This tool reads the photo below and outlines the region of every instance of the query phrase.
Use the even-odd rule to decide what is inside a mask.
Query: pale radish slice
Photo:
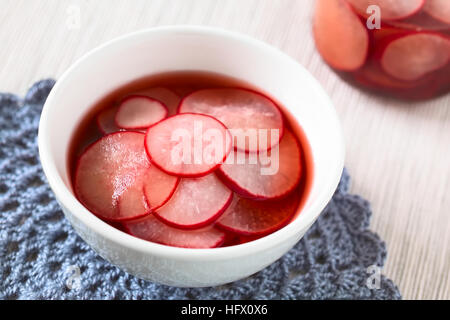
[[[97,116],[96,118],[96,122],[99,129],[103,134],[107,134],[119,131],[121,131],[121,130],[115,123],[115,116],[117,112],[118,108],[119,107],[113,107],[101,111]]]
[[[281,200],[263,201],[257,201],[235,196],[231,204],[222,216],[217,222],[217,226],[225,230],[246,236],[255,235],[267,234],[275,231],[286,225],[292,218],[298,207],[299,201],[299,194],[294,192],[286,198]]]
[[[137,218],[145,216],[151,212],[150,206],[147,203],[145,195],[143,191],[143,186],[142,175],[137,177],[134,183],[125,190],[118,198],[119,216]],[[170,194],[166,196],[170,197]]]
[[[118,127],[131,130],[138,129],[145,129],[162,120],[167,117],[168,111],[166,107],[160,101],[144,96],[133,95],[128,97],[122,101],[118,110],[115,116],[115,122]]]
[[[125,197],[129,188],[133,188],[139,185],[142,177],[150,165],[148,158],[144,149],[144,134],[136,132],[117,132],[105,136],[87,148],[78,160],[77,166],[75,172],[75,181],[74,186],[75,192],[78,198],[91,212],[104,219],[112,221],[120,221],[137,218],[142,215],[146,215],[146,212],[135,212],[132,210],[119,211],[119,199]],[[140,192],[135,191],[127,195],[135,199],[140,197],[143,193],[141,188]]]
[[[397,20],[404,19],[413,15],[419,12],[422,8],[424,6],[425,0],[347,0],[361,16],[366,17],[368,16],[367,10],[371,5],[375,5],[380,8],[381,16],[381,20]]]
[[[177,111],[181,98],[173,91],[167,88],[163,87],[153,87],[151,88],[144,89],[134,93],[137,95],[141,95],[161,101],[168,109],[168,115],[171,116],[177,113]]]
[[[196,113],[209,115],[214,117],[223,123],[230,130],[234,140],[234,146],[238,149],[252,152],[259,151],[265,151],[278,144],[282,136],[284,128],[283,121],[283,117],[279,108],[272,100],[260,94],[247,89],[235,88],[220,88],[218,89],[205,89],[196,91],[185,97],[180,104],[179,113]],[[265,135],[265,140],[259,136]]]
[[[229,187],[242,196],[255,199],[269,199],[280,198],[286,195],[294,189],[298,185],[302,175],[301,152],[298,142],[292,133],[286,130],[285,134],[279,145],[275,147],[266,154],[258,154],[256,159],[254,154],[247,154],[239,151],[230,153],[224,164],[221,165],[217,173]]]
[[[361,67],[364,63],[368,54],[369,42],[369,38],[367,30],[359,18],[352,10],[345,0],[317,0],[314,22],[314,35],[317,48],[325,61],[334,68],[343,71],[354,71]]]
[[[214,118],[206,115],[196,114],[179,114],[166,119],[149,128],[147,132],[145,143],[147,152],[153,164],[157,166],[168,174],[184,177],[196,177],[205,175],[214,170],[222,163],[232,148],[231,140],[231,136],[226,127],[220,122]]]
[[[176,247],[191,248],[195,248],[199,249],[204,248],[214,248],[220,246],[224,241],[225,237],[225,233],[213,227],[208,227],[197,230],[180,230],[166,225],[152,215],[151,215],[141,220],[134,222],[128,222],[124,224],[127,231],[134,236],[149,241]]]
[[[381,65],[386,73],[400,80],[413,81],[421,78],[427,74],[443,67],[450,61],[450,39],[443,36],[432,33],[414,33],[405,36],[393,37],[387,44],[381,54]]]
[[[184,229],[193,229],[200,228],[212,223],[221,216],[231,202],[232,198],[232,193],[213,173],[204,177],[196,178],[182,179],[179,184],[175,192],[168,202],[158,210],[155,213],[162,221],[171,226]]]
[[[136,178],[135,183],[125,190],[118,199],[119,213],[122,216],[144,216],[150,212],[156,210],[167,202],[171,197],[175,191],[180,179],[180,178],[168,175],[155,166],[151,164],[150,165],[145,171],[145,172]]]
[[[424,11],[428,13],[429,15],[438,20],[447,24],[450,24],[450,1],[448,0],[427,0],[424,7]]]
[[[155,166],[152,164],[143,177],[143,190],[147,204],[152,210],[156,210],[166,203],[171,197],[175,191],[181,178],[166,174]]]

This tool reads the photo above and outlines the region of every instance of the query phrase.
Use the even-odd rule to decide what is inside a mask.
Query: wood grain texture
[[[0,0],[0,90],[23,94],[34,81],[47,77],[58,78],[75,60],[91,49],[106,41],[129,32],[154,26],[177,24],[192,24],[217,26],[251,35],[267,42],[289,54],[306,67],[320,81],[332,98],[342,120],[347,144],[347,166],[353,179],[352,192],[360,194],[372,203],[373,215],[371,226],[386,242],[388,247],[388,259],[383,272],[398,284],[404,297],[410,299],[450,299],[450,95],[426,102],[416,103],[401,102],[361,92],[344,82],[324,64],[315,49],[311,31],[311,20],[314,4],[313,0],[114,0]],[[80,15],[79,28],[71,23],[71,13],[79,9]]]

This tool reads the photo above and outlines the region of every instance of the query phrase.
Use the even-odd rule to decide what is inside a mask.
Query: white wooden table
[[[404,297],[412,299],[450,299],[450,95],[423,103],[405,103],[364,93],[345,83],[324,64],[315,49],[311,33],[311,20],[314,0],[81,0],[0,0],[0,90],[23,94],[34,81],[47,77],[57,78],[78,58],[91,49],[108,40],[129,32],[158,25],[191,24],[217,26],[248,34],[274,45],[296,59],[318,78],[332,98],[342,120],[347,144],[347,166],[353,179],[352,192],[360,194],[372,203],[374,213],[371,226],[386,242],[388,247],[388,259],[383,272],[398,284]]]

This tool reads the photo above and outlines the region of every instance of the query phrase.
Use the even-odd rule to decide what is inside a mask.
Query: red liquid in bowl
[[[217,74],[201,72],[172,72],[153,76],[138,80],[114,91],[95,104],[79,125],[73,136],[68,156],[68,165],[70,169],[73,188],[79,200],[92,212],[106,222],[118,229],[143,239],[172,246],[195,248],[205,248],[229,246],[253,241],[278,230],[296,218],[306,201],[312,184],[313,168],[310,148],[304,132],[285,108],[244,82]],[[275,179],[273,184],[279,187],[260,188],[263,182],[247,185],[240,177],[248,172],[224,168],[220,165],[195,172],[193,176],[188,176],[177,168],[168,170],[165,162],[157,163],[160,150],[171,147],[169,142],[151,147],[160,137],[162,132],[170,132],[180,127],[191,118],[222,126],[215,118],[192,112],[192,108],[196,109],[195,100],[206,95],[206,101],[214,102],[224,92],[231,92],[233,97],[269,105],[265,113],[279,113],[284,132],[279,143],[275,143],[271,150],[279,150],[280,170],[287,178],[283,181]],[[283,164],[284,154],[291,156],[298,153],[298,171],[293,170],[297,165],[295,160],[286,168]],[[238,108],[224,118],[230,124],[244,111]],[[259,124],[261,115],[257,113],[248,119],[249,123]],[[119,187],[109,193],[109,188],[117,179]],[[236,148],[235,152],[248,156],[256,152],[240,151]],[[112,202],[105,203],[105,195],[112,195]],[[298,179],[294,180],[290,176],[299,171]],[[106,172],[116,179],[110,183],[110,176]]]
[[[397,1],[373,0],[317,0],[314,21],[314,34],[317,48],[325,61],[347,80],[363,88],[405,99],[426,99],[450,92],[450,1],[443,0],[401,0]],[[375,9],[369,5],[377,5],[380,10]],[[379,20],[379,29],[376,24]]]

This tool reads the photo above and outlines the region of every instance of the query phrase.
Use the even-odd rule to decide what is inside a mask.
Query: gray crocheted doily
[[[383,241],[368,229],[371,210],[368,202],[356,195],[348,194],[349,176],[344,172],[341,183],[332,200],[318,220],[299,243],[279,260],[255,275],[228,285],[198,289],[175,288],[141,280],[121,270],[102,259],[78,236],[63,215],[45,179],[38,159],[37,130],[42,106],[49,92],[54,84],[54,80],[44,80],[33,85],[24,99],[10,94],[0,94],[0,299],[398,299],[402,297],[392,281],[382,276],[370,286],[366,285],[374,269],[366,269],[373,265],[382,267],[387,254]],[[68,286],[68,279],[74,275],[71,266],[78,266],[80,271],[78,286]]]

